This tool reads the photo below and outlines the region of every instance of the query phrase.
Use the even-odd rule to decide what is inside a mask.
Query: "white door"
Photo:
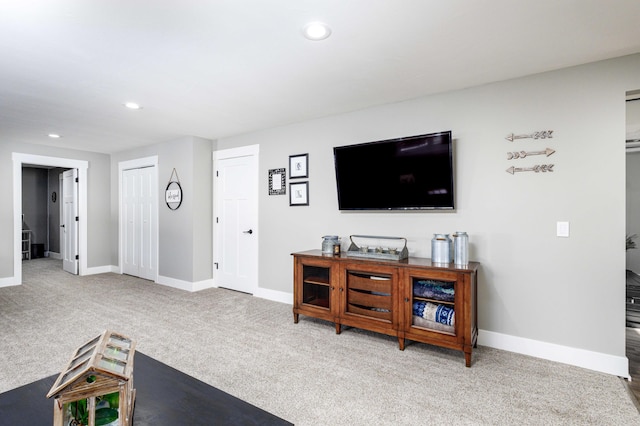
[[[78,274],[78,204],[77,200],[78,194],[78,173],[77,169],[71,169],[63,172],[63,183],[62,190],[63,212],[61,228],[63,259],[63,269],[68,272],[74,274]]]
[[[243,155],[243,149],[227,150],[216,153],[216,163],[214,167],[215,209],[214,228],[216,244],[214,266],[214,275],[218,286],[253,294],[257,287],[258,267],[258,219],[257,208],[258,186],[257,171],[258,165],[257,154]],[[236,152],[242,155],[236,157]]]
[[[122,242],[122,256],[123,262],[122,269],[123,273],[155,281],[157,273],[157,226],[156,222],[157,214],[157,187],[155,167],[145,167],[122,171]]]

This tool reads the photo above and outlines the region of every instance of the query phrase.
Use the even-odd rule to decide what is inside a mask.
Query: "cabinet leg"
[[[293,314],[294,320],[294,324],[297,324],[299,319],[299,314],[295,313]]]
[[[405,347],[405,339],[402,337],[398,337],[399,349],[402,351],[404,351]]]
[[[465,361],[466,367],[470,367],[471,365],[471,353],[469,352],[465,352]]]
[[[335,323],[336,334],[340,334],[341,332],[341,324],[339,323]]]

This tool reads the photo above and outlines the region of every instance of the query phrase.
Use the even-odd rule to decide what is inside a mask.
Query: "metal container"
[[[327,254],[334,254],[336,244],[339,248],[340,244],[339,238],[338,236],[334,236],[326,235],[328,236],[323,236],[322,247],[322,253]],[[339,250],[338,248],[338,252],[339,254]]]
[[[431,258],[432,262],[437,263],[445,263],[447,264],[451,262],[451,239],[449,238],[449,234],[435,234],[431,242]]]
[[[468,265],[469,261],[469,253],[468,255],[469,242],[467,233],[459,231],[453,235],[454,239],[454,263],[457,265]]]

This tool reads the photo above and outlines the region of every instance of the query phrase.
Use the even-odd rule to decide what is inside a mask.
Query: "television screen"
[[[454,184],[452,139],[450,131],[380,141],[346,146],[334,147],[334,154],[339,210],[399,210],[422,209],[454,209]]]

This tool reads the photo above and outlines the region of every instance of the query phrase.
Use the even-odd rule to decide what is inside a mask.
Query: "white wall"
[[[464,230],[470,233],[470,258],[482,263],[479,279],[479,327],[490,335],[512,336],[516,345],[531,341],[587,350],[588,354],[609,354],[616,361],[625,360],[624,312],[625,230],[625,92],[640,87],[640,56],[632,56],[409,101],[219,140],[219,149],[260,143],[261,196],[260,201],[260,287],[285,292],[292,292],[292,267],[290,252],[320,247],[322,235],[337,234],[345,238],[352,234],[407,236],[411,255],[429,257],[432,233]],[[453,212],[342,213],[338,212],[332,154],[334,146],[440,131],[452,130],[455,141],[457,176],[457,210]],[[288,196],[267,196],[267,169],[286,167],[289,154],[309,153],[310,207],[288,207]],[[553,156],[507,162],[506,153],[512,150],[541,150],[549,146],[557,151]],[[554,139],[509,142],[504,139],[510,132],[523,133],[549,129],[554,131]],[[512,165],[522,166],[544,163],[555,163],[554,173],[507,174],[505,170]],[[570,221],[571,238],[556,238],[556,221]]]

